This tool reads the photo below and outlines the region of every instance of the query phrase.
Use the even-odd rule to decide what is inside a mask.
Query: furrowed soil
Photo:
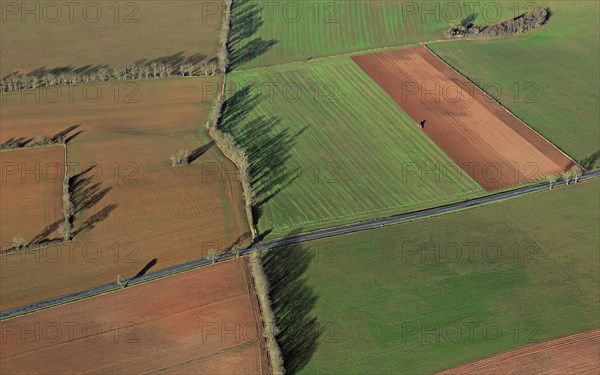
[[[555,147],[487,96],[478,88],[462,77],[424,47],[352,57],[354,61],[381,86],[416,123],[424,122],[423,131],[465,171],[484,188],[489,191],[499,190],[560,174],[572,166],[573,162]]]
[[[242,194],[235,166],[222,155],[203,132],[202,123],[212,97],[212,89],[216,86],[213,78],[180,79],[99,85],[95,87],[101,94],[96,101],[90,99],[91,87],[65,87],[59,102],[48,101],[40,89],[39,103],[31,96],[10,95],[2,109],[0,142],[19,137],[51,136],[77,126],[68,133],[69,174],[72,178],[72,201],[76,201],[79,209],[75,216],[74,226],[76,233],[73,241],[36,250],[3,256],[0,265],[0,306],[2,310],[116,281],[119,274],[127,278],[206,256],[211,249],[220,252],[239,242],[244,245],[249,236]],[[189,150],[196,158],[188,166],[171,167],[169,157],[180,149]],[[125,94],[125,85],[131,85],[133,89]]]
[[[596,329],[520,348],[474,362],[449,370],[441,372],[440,375],[473,375],[496,374],[500,375],[539,374],[559,375],[564,374],[597,374],[600,370],[600,329]]]
[[[67,373],[136,373],[257,374],[263,373],[260,343],[260,315],[255,315],[252,305],[255,298],[246,282],[248,269],[245,259],[238,259],[97,297],[1,322],[3,337],[0,369],[3,374]]]
[[[2,209],[0,213],[0,235],[1,251],[14,245],[13,237],[20,236],[27,241],[34,239],[41,240],[61,237],[56,231],[59,224],[64,221],[62,209],[63,182],[64,172],[64,148],[59,145],[26,149],[0,152],[0,163],[2,172],[0,186],[0,202]]]
[[[70,2],[39,1],[31,2],[2,1],[2,31],[0,35],[0,50],[2,57],[0,76],[4,77],[14,72],[26,73],[41,69],[79,68],[83,69],[101,66],[119,67],[138,62],[161,58],[173,61],[178,54],[204,56],[208,59],[215,57],[218,45],[218,31],[221,25],[223,8],[219,2],[175,0],[167,1],[130,1],[124,2],[94,1]]]

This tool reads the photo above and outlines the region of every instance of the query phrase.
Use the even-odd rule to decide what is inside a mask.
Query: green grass
[[[514,113],[537,131],[575,159],[589,167],[600,167],[600,98],[598,88],[600,84],[600,43],[598,37],[600,25],[600,4],[594,1],[551,1],[542,4],[549,6],[553,14],[549,22],[544,28],[521,37],[505,39],[480,41],[462,41],[429,44],[430,48],[443,59],[481,87],[496,82],[501,89],[501,94],[491,86],[488,92]],[[520,96],[515,96],[518,83]]]
[[[595,180],[431,219],[307,243],[301,249],[289,247],[273,250],[267,258],[279,254],[278,261],[269,260],[270,273],[284,275],[288,289],[276,290],[272,296],[279,323],[284,330],[281,337],[288,338],[284,348],[312,346],[305,332],[294,338],[290,332],[316,325],[322,332],[314,354],[303,369],[301,374],[414,374],[433,373],[530,343],[571,334],[600,326],[598,284],[600,280],[599,238],[600,182]],[[315,307],[311,311],[299,310],[299,306],[292,305],[298,298]],[[301,270],[295,273],[274,267],[279,263],[284,269],[287,261],[288,268]],[[428,335],[413,332],[414,327],[430,330]],[[310,257],[309,264],[289,260]],[[300,320],[296,321],[285,313],[294,311]],[[302,360],[290,361],[297,369]],[[473,336],[469,336],[469,325],[473,325]],[[314,315],[319,324],[309,322]],[[290,302],[284,302],[286,297],[295,296]],[[414,250],[418,246],[423,250],[420,254]]]
[[[464,172],[456,167],[451,159],[432,142],[385,92],[348,58],[344,57],[293,65],[270,67],[268,71],[256,70],[235,73],[228,76],[228,88],[235,87],[240,94],[247,85],[254,84],[251,92],[262,93],[263,100],[254,100],[252,93],[237,101],[238,112],[231,108],[225,111],[224,129],[229,129],[250,153],[250,159],[259,167],[251,174],[264,177],[255,182],[256,190],[263,190],[260,199],[276,191],[275,196],[262,205],[258,226],[261,234],[271,230],[270,237],[282,236],[297,228],[308,230],[411,211],[449,203],[484,194],[484,190]]]
[[[238,4],[233,13],[234,21],[238,15],[242,21],[236,21],[254,26],[252,35],[232,45],[237,50],[251,40],[278,41],[267,52],[241,64],[243,68],[271,65],[317,57],[383,47],[390,47],[439,39],[453,21],[458,21],[469,16],[469,6],[465,6],[465,1],[452,0],[431,2],[426,9],[422,1],[350,0],[280,1],[281,2],[235,0]],[[482,13],[485,6],[487,18],[480,17],[478,22],[493,21],[514,16],[513,2],[499,3],[498,11],[488,6],[489,0],[475,2],[478,6],[472,5],[474,11]],[[262,7],[262,11],[256,13],[255,17],[241,16],[248,13],[248,9],[257,9]],[[433,14],[425,14],[433,10]]]

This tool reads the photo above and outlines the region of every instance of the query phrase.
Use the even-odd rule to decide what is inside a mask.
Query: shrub
[[[173,166],[181,166],[188,165],[189,163],[189,152],[186,150],[181,149],[178,151],[170,157],[172,167]]]

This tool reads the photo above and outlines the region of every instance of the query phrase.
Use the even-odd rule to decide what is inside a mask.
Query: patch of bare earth
[[[1,177],[0,184],[0,241],[3,249],[13,247],[13,237],[20,236],[27,242],[40,241],[62,237],[57,231],[59,224],[64,221],[62,207],[63,184],[64,174],[64,148],[60,146],[44,146],[46,147],[27,148],[0,152]]]
[[[593,330],[556,339],[523,347],[439,373],[442,375],[509,375],[534,374],[562,375],[573,374],[585,374],[594,375],[600,373],[600,329]]]
[[[422,122],[424,132],[466,172],[486,190],[493,191],[539,180],[545,177],[560,174],[572,166],[573,162],[550,143],[486,95],[478,88],[453,70],[425,47],[414,48],[353,57],[354,61],[376,82],[380,85],[415,122],[415,126]]]
[[[0,356],[0,373],[7,374],[89,373],[106,374],[163,373],[216,374],[261,374],[265,372],[260,339],[260,315],[256,315],[253,306],[255,297],[247,283],[245,259],[237,259],[112,293],[0,322],[3,335]]]

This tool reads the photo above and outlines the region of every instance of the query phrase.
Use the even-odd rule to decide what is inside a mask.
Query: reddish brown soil
[[[29,242],[33,240],[37,242],[60,237],[56,230],[63,220],[62,203],[64,171],[64,148],[60,146],[49,146],[6,151],[0,152],[0,164],[1,168],[0,185],[0,242],[2,247],[0,251],[13,246],[13,237],[20,235],[24,239]]]
[[[241,238],[243,242],[250,237],[242,194],[235,166],[222,155],[217,147],[211,147],[188,166],[171,168],[169,157],[179,149],[194,150],[209,143],[199,139],[204,119],[212,98],[211,91],[216,85],[215,79],[211,77],[136,82],[132,88],[125,89],[125,83],[101,85],[102,95],[98,101],[84,100],[80,86],[72,93],[66,88],[57,104],[43,98],[36,104],[32,95],[23,99],[18,95],[10,95],[0,114],[0,143],[12,138],[54,135],[73,125],[81,125],[67,136],[76,135],[67,143],[72,175],[81,173],[89,167],[95,166],[86,176],[92,178],[84,184],[85,190],[100,192],[108,188],[107,193],[77,214],[74,228],[83,230],[71,242],[25,253],[5,256],[0,261],[0,310],[10,308],[116,281],[117,274],[132,277],[145,268],[150,262],[155,263],[147,272],[207,256],[210,249],[222,252]],[[137,87],[137,93],[131,98],[138,102],[125,102],[125,96]],[[88,85],[88,96],[92,95],[94,88]],[[95,224],[85,225],[95,218]]]
[[[486,96],[482,91],[457,73],[426,48],[416,48],[352,57],[355,62],[396,101],[401,108],[417,123],[425,120],[423,131],[463,169],[486,190],[493,191],[541,179],[547,176],[560,174],[572,166],[572,161],[552,145],[499,105]]]
[[[490,374],[506,375],[535,374],[554,374],[558,375],[575,374],[600,374],[600,328],[590,331],[576,334],[520,348],[439,373],[444,375],[465,374],[479,375]]]
[[[6,374],[67,373],[80,373],[125,374],[157,372],[166,373],[222,374],[261,374],[263,367],[258,328],[261,316],[256,316],[252,307],[254,296],[250,294],[243,260],[233,260],[205,268],[93,298],[1,322],[2,342],[0,373]]]

